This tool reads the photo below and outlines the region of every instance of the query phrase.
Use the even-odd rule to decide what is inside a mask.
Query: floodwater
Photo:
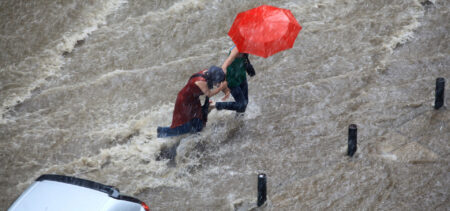
[[[24,189],[41,174],[49,173],[70,175],[116,186],[125,194],[132,195],[148,203],[153,210],[445,210],[450,208],[450,111],[450,72],[449,1],[401,0],[307,0],[303,1],[283,0],[248,1],[230,0],[67,0],[63,1],[43,0],[2,0],[0,4],[0,180],[0,210],[5,210]],[[212,111],[205,129],[200,133],[165,139],[156,138],[156,126],[169,126],[177,93],[183,87],[190,75],[212,65],[221,65],[233,43],[227,33],[237,13],[265,4],[290,9],[303,28],[293,48],[265,59],[250,55],[257,75],[249,79],[249,104],[245,115],[239,116],[230,111]],[[257,173],[267,173],[267,203],[256,209]],[[358,125],[358,150],[352,159],[346,156],[348,128],[350,124]],[[439,76],[446,79],[446,97],[444,107],[434,110],[435,81]]]

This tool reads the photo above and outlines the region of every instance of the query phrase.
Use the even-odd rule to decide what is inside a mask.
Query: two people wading
[[[213,66],[206,70],[201,71],[192,75],[185,86],[178,93],[173,114],[172,123],[170,127],[157,127],[157,136],[161,138],[181,135],[183,134],[200,132],[206,124],[209,111],[214,107],[218,110],[226,109],[235,111],[241,113],[245,112],[248,102],[248,88],[246,72],[251,76],[256,75],[248,59],[248,54],[243,54],[238,52],[237,48],[233,47],[230,52],[222,67]],[[226,94],[223,100],[227,99],[231,93],[235,101],[233,102],[221,102],[213,103],[208,99],[222,91]],[[206,95],[205,102],[202,107],[200,100],[200,95]]]

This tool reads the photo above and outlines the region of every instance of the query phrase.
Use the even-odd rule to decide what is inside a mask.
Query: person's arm
[[[206,81],[196,81],[195,83],[207,97],[211,97],[215,95],[221,91],[226,87],[226,83],[224,87],[224,82],[222,82],[218,88],[212,89],[212,90],[208,88],[207,83]]]
[[[220,85],[222,85],[223,83],[224,87],[222,90],[223,94],[224,92],[224,98],[223,96],[222,101],[224,101],[229,98],[230,94],[230,90],[227,85],[227,81],[225,81]]]
[[[234,47],[231,51],[230,54],[223,64],[222,67],[222,69],[226,75],[227,68],[235,59],[239,54],[239,52],[237,48],[238,47]]]

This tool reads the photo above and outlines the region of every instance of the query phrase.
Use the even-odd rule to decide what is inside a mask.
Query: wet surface
[[[0,98],[1,106],[0,139],[0,188],[5,194],[0,195],[0,210],[6,209],[21,192],[36,178],[47,173],[71,175],[115,186],[126,194],[135,196],[148,203],[152,210],[322,210],[330,209],[372,210],[446,210],[449,206],[449,184],[450,118],[448,95],[439,111],[434,109],[436,78],[446,78],[445,95],[449,93],[450,66],[449,45],[449,6],[447,1],[301,1],[263,1],[268,4],[289,9],[303,27],[293,48],[265,59],[249,55],[257,75],[249,79],[249,104],[244,116],[227,111],[211,111],[205,129],[200,133],[165,139],[156,138],[156,126],[169,126],[176,96],[190,75],[212,65],[222,65],[232,44],[227,33],[237,13],[259,6],[259,1],[210,1],[196,0],[174,1],[72,1],[61,3],[50,1],[13,1],[0,3]],[[267,203],[256,209],[258,173],[267,173]],[[351,158],[347,156],[349,124],[357,124],[357,149]]]

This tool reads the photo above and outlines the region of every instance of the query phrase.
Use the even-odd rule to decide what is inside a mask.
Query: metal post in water
[[[258,175],[258,187],[257,206],[259,207],[264,204],[267,198],[267,191],[266,182],[267,184],[266,175],[262,173]]]
[[[356,124],[352,124],[349,126],[348,143],[348,148],[347,155],[351,157],[353,156],[357,149],[357,126]]]
[[[443,106],[444,102],[444,97],[445,83],[445,79],[443,78],[437,78],[436,81],[435,102],[434,107],[436,109],[438,109]]]

